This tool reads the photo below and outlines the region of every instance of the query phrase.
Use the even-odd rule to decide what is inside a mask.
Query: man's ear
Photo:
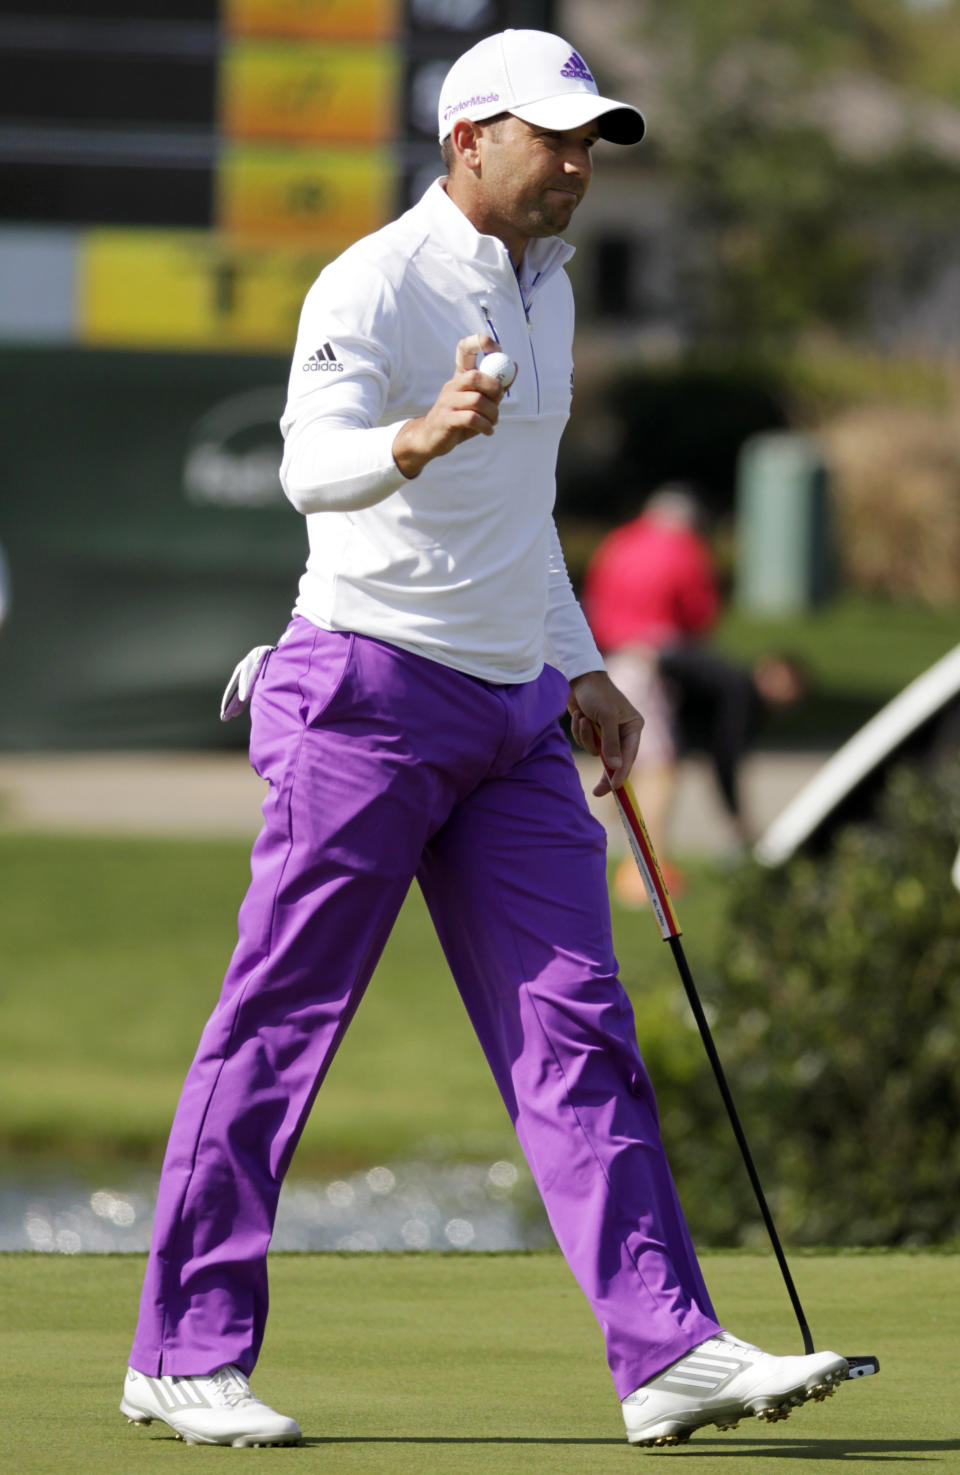
[[[450,135],[456,159],[472,173],[478,173],[480,167],[479,132],[474,122],[467,119],[460,119],[454,124]]]

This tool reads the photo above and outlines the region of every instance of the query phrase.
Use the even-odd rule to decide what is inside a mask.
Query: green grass
[[[0,835],[0,927],[7,984],[0,1014],[0,1150],[20,1158],[67,1158],[94,1171],[111,1159],[158,1164],[179,1090],[233,945],[236,913],[249,874],[246,843]],[[328,1077],[294,1166],[300,1175],[426,1153],[463,1158],[516,1154],[512,1133],[416,890],[412,892],[366,998]],[[655,1077],[682,1078],[700,1058],[699,1041],[691,1033],[673,963],[649,914],[615,912],[615,933],[625,982],[636,1003],[641,1041]],[[680,915],[690,927],[690,960],[707,957],[722,904],[722,878],[695,864]]]
[[[892,695],[960,641],[960,607],[943,608],[850,595],[818,608],[791,615],[763,618],[733,607],[725,614],[717,631],[718,644],[746,658],[783,645],[808,659],[822,684],[856,693]]]
[[[726,613],[715,635],[718,647],[743,662],[769,651],[787,651],[802,659],[812,676],[811,696],[797,708],[777,715],[764,729],[764,741],[796,746],[829,746],[849,736],[907,684],[960,642],[960,607],[942,608],[848,595],[815,609],[777,618],[762,618],[734,607]]]
[[[129,1427],[116,1410],[144,1263],[140,1257],[0,1256],[0,1357],[4,1370],[3,1463],[18,1475],[85,1475],[89,1471],[134,1475],[173,1469],[208,1470],[239,1461],[248,1466],[371,1475],[596,1475],[635,1469],[647,1460],[692,1461],[697,1474],[824,1470],[836,1465],[855,1472],[956,1468],[960,1446],[956,1418],[960,1389],[956,1352],[960,1331],[960,1255],[926,1253],[800,1256],[794,1270],[820,1346],[880,1356],[881,1376],[844,1385],[830,1402],[806,1407],[772,1428],[747,1420],[734,1432],[705,1431],[675,1451],[639,1452],[627,1446],[597,1327],[559,1255],[298,1255],[273,1257],[271,1322],[254,1386],[259,1395],[298,1418],[306,1438],[301,1449],[232,1452],[177,1446],[164,1426]],[[739,1333],[783,1354],[799,1350],[797,1337],[771,1257],[734,1252],[703,1257],[719,1315]]]

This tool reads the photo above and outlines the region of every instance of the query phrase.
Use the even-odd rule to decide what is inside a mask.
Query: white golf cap
[[[454,63],[443,82],[438,105],[439,138],[442,143],[460,117],[479,122],[505,111],[537,126],[560,131],[577,128],[596,120],[602,138],[621,144],[638,143],[645,130],[644,119],[636,107],[600,96],[594,79],[582,56],[567,42],[553,33],[526,29],[507,29],[477,43]]]

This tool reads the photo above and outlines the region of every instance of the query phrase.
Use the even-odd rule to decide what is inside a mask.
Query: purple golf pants
[[[376,640],[322,630],[297,617],[260,675],[252,703],[251,762],[269,785],[235,952],[184,1086],[168,1145],[131,1364],[145,1374],[204,1375],[231,1361],[250,1373],[262,1343],[268,1303],[266,1259],[281,1184],[314,1098],[366,987],[413,878],[421,887],[453,975],[526,1155],[560,1247],[602,1327],[614,1382],[621,1397],[718,1330],[665,1158],[652,1089],[639,1054],[631,1005],[617,978],[612,948],[603,831],[590,815],[559,719],[568,697],[568,682],[551,666],[527,685],[494,686]]]

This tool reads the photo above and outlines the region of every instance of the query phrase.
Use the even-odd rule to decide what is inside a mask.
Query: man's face
[[[487,233],[499,235],[513,252],[515,241],[521,250],[528,239],[561,234],[588,187],[592,169],[591,150],[600,135],[595,122],[563,132],[544,129],[511,115],[495,123],[477,125],[481,162],[477,183]]]

